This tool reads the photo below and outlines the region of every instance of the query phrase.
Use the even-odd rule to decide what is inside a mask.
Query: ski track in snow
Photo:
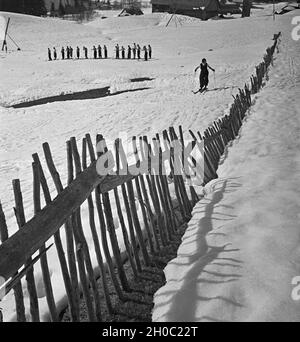
[[[294,42],[286,30],[279,46],[280,53],[276,55],[274,67],[270,68],[269,76],[270,80],[257,96],[254,104],[241,130],[239,138],[228,148],[227,157],[218,170],[219,179],[213,181],[206,186],[206,196],[196,206],[176,257],[165,268],[167,283],[155,295],[155,303],[153,314],[153,321],[217,321],[299,321],[300,302],[294,301],[291,297],[293,286],[292,279],[300,274],[300,233],[299,229],[300,207],[299,193],[300,175],[300,102],[299,98],[300,74],[299,61],[300,45]],[[296,61],[295,69],[291,69],[289,61],[292,57]]]
[[[275,23],[263,13],[269,13],[268,5],[265,10],[256,10],[255,16],[242,20],[238,19],[201,22],[187,19],[179,29],[171,25],[167,29],[163,23],[164,16],[153,14],[137,17],[115,18],[95,21],[82,25],[56,19],[44,19],[16,14],[10,15],[12,19],[11,34],[22,47],[22,52],[10,51],[6,57],[1,54],[0,79],[6,82],[0,82],[0,122],[1,126],[0,145],[0,187],[1,199],[7,219],[10,235],[17,230],[12,208],[14,204],[11,180],[20,177],[27,220],[33,215],[31,155],[37,151],[45,166],[41,144],[46,141],[50,144],[54,161],[65,185],[66,183],[66,140],[75,135],[79,143],[87,132],[94,138],[97,132],[114,141],[120,132],[126,132],[129,138],[133,135],[152,135],[169,127],[181,125],[186,133],[188,129],[201,130],[227,111],[238,88],[243,86],[254,71],[254,66],[260,62],[266,48],[272,44],[271,39],[274,33],[290,25],[290,16],[280,16]],[[59,52],[61,46],[72,45],[86,46],[90,48],[95,44],[107,44],[111,55],[115,42],[126,46],[134,42],[153,45],[154,59],[147,63],[143,62],[110,59],[105,61],[83,60],[47,62],[47,47],[56,46]],[[11,105],[47,97],[108,87],[112,94],[145,87],[150,89],[91,99],[51,103],[19,109],[7,108]],[[211,72],[209,89],[221,88],[204,94],[192,94],[191,90],[198,88],[198,75],[193,75],[194,68],[204,56],[216,70],[216,86]],[[55,297],[61,308],[65,305],[65,297],[56,254],[53,247],[49,254]],[[37,285],[43,319],[47,319],[47,310],[42,281],[37,273]],[[2,302],[6,318],[11,318],[14,313],[11,307],[12,295]],[[50,176],[45,168],[52,196],[57,195]],[[147,77],[154,80],[131,83],[130,79]],[[84,228],[88,227],[86,207],[82,211]],[[28,298],[25,284],[23,284],[26,303],[28,307]],[[88,244],[92,246],[91,235],[87,233]],[[94,251],[91,246],[93,262],[96,266]]]

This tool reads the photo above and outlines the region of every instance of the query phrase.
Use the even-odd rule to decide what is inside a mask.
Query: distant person
[[[120,57],[120,48],[118,44],[117,44],[115,48],[116,55],[116,59],[119,59]]]
[[[6,53],[8,52],[8,48],[6,40],[4,40],[3,43],[3,47]]]
[[[135,43],[134,42],[132,50],[133,54],[133,58],[136,59],[136,57],[137,47]]]
[[[51,61],[52,61],[52,57],[50,48],[48,48],[48,60]]]
[[[63,46],[61,49],[61,55],[63,61],[65,58],[65,50]]]
[[[208,68],[215,72],[215,69],[214,69],[208,65],[206,60],[204,57],[200,65],[196,67],[195,72],[199,69],[201,69],[200,76],[199,75],[200,88],[200,92],[206,90],[209,82],[209,77],[208,79],[209,73],[209,72]]]
[[[76,50],[76,55],[77,59],[80,59],[80,49],[77,45]]]
[[[122,59],[125,59],[125,49],[123,45],[121,48],[121,51]]]
[[[85,59],[88,59],[88,51],[87,47],[84,46],[83,49],[84,51]]]
[[[104,52],[104,58],[107,59],[108,57],[108,53],[107,46],[105,45],[103,46]]]
[[[148,51],[149,59],[153,58],[152,57],[152,48],[149,43],[148,47]]]
[[[143,47],[144,55],[144,60],[147,61],[148,59],[148,51],[146,46]]]
[[[70,53],[68,45],[66,48],[66,58],[69,59],[70,57]]]
[[[137,44],[137,57],[139,61],[141,57],[141,48],[139,44]]]
[[[132,50],[130,46],[131,45],[128,45],[127,58],[127,59],[131,59],[131,50]]]
[[[70,59],[73,59],[73,49],[70,45],[69,49],[70,53]]]
[[[102,59],[102,48],[99,44],[98,47],[98,58]]]
[[[97,50],[95,46],[93,46],[93,55],[94,59],[97,59]]]
[[[53,54],[54,60],[57,60],[57,52],[55,47],[53,47]]]

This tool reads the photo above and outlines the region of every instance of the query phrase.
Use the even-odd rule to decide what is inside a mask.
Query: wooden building
[[[152,6],[152,12],[166,12],[187,15],[205,20],[215,16],[220,13],[220,5],[219,0],[151,0]]]

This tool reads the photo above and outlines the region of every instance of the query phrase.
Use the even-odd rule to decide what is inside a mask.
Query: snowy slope
[[[97,20],[91,24],[84,25],[52,19],[43,19],[12,14],[11,34],[24,50],[20,52],[13,51],[1,59],[0,81],[0,105],[7,106],[21,102],[61,94],[92,89],[100,89],[109,86],[112,93],[119,91],[124,92],[116,96],[64,102],[57,102],[20,109],[0,107],[1,136],[0,141],[2,148],[0,152],[0,188],[4,207],[10,217],[13,215],[11,209],[12,197],[10,182],[12,178],[21,178],[26,209],[30,209],[32,184],[31,177],[31,153],[41,152],[41,144],[46,141],[51,145],[57,167],[65,175],[65,142],[72,134],[80,140],[87,131],[93,135],[97,132],[112,139],[116,138],[121,130],[129,135],[152,134],[162,130],[169,126],[182,124],[184,129],[195,127],[200,130],[226,111],[237,88],[243,85],[253,71],[254,66],[259,62],[274,32],[280,30],[281,20],[275,23],[268,17],[255,17],[243,20],[237,19],[210,22],[188,23],[179,28],[157,26],[157,14],[138,17],[131,17]],[[107,43],[110,53],[117,42],[128,45],[134,41],[143,44],[152,43],[155,58],[148,63],[132,61],[95,61],[91,60],[47,62],[47,47],[66,45],[86,45],[91,48],[93,44]],[[211,76],[211,88],[219,88],[202,98],[193,95],[192,91],[197,86],[193,72],[202,57],[207,57],[210,64],[216,68],[216,84]],[[127,23],[131,20],[140,21],[136,29],[119,29],[119,21]],[[147,77],[154,80],[134,83],[129,80],[140,77]],[[148,24],[152,19],[153,27]],[[105,30],[110,31],[106,36]]]
[[[31,154],[37,152],[43,156],[41,145],[46,141],[50,144],[56,166],[62,177],[62,181],[66,184],[66,158],[65,141],[71,136],[81,139],[87,131],[93,136],[101,132],[106,138],[115,139],[121,131],[131,135],[153,134],[171,126],[183,125],[184,130],[191,129],[203,130],[213,120],[226,112],[238,87],[243,86],[264,53],[266,47],[271,45],[272,33],[289,28],[291,18],[283,15],[273,22],[267,6],[263,13],[256,9],[257,15],[247,19],[236,19],[202,22],[187,20],[180,27],[160,25],[165,19],[165,15],[153,14],[135,17],[99,19],[84,25],[51,18],[39,18],[14,14],[4,14],[12,19],[10,34],[21,46],[22,52],[13,51],[11,44],[8,56],[0,52],[0,126],[0,195],[11,234],[17,229],[13,212],[13,195],[10,180],[20,177],[27,219],[32,215],[32,185]],[[110,54],[116,42],[126,45],[133,42],[153,45],[154,59],[147,63],[143,62],[110,59],[105,61],[83,60],[47,62],[47,47],[67,45],[85,45],[90,48],[95,44],[107,44]],[[16,109],[9,107],[14,104],[55,95],[89,90],[99,89],[99,97],[62,102],[58,101],[42,105]],[[216,81],[211,74],[210,92],[202,96],[195,96],[191,91],[197,87],[193,70],[203,56],[216,70]],[[65,299],[59,265],[53,248],[49,256],[56,300],[63,306]],[[43,286],[39,282],[38,289],[41,306],[46,307]],[[103,87],[109,87],[112,94],[120,93],[114,96],[100,97]],[[10,303],[7,299],[4,314],[11,318]],[[130,82],[135,78],[150,78],[142,82]],[[88,244],[92,244],[90,234],[87,234]],[[53,197],[56,193],[50,180]],[[89,227],[84,216],[84,228]],[[87,209],[83,208],[83,217]]]
[[[205,199],[200,201],[193,211],[193,217],[184,236],[176,258],[169,263],[165,270],[167,284],[156,293],[153,321],[299,321],[300,302],[292,299],[291,295],[293,288],[292,279],[300,274],[300,232],[299,228],[300,210],[299,188],[300,180],[300,104],[299,95],[300,77],[299,44],[292,40],[286,29],[274,65],[269,74],[270,80],[259,94],[237,140],[228,149],[226,159],[218,170],[219,178],[207,185]]]

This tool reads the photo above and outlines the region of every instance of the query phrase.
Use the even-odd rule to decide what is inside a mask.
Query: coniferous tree
[[[252,2],[251,0],[243,0],[242,16],[243,17],[250,17]]]
[[[54,2],[51,2],[51,7],[50,11],[51,15],[53,15],[55,11],[55,6]]]
[[[65,14],[65,9],[64,5],[63,5],[61,0],[60,1],[58,10],[59,16],[64,16]]]

